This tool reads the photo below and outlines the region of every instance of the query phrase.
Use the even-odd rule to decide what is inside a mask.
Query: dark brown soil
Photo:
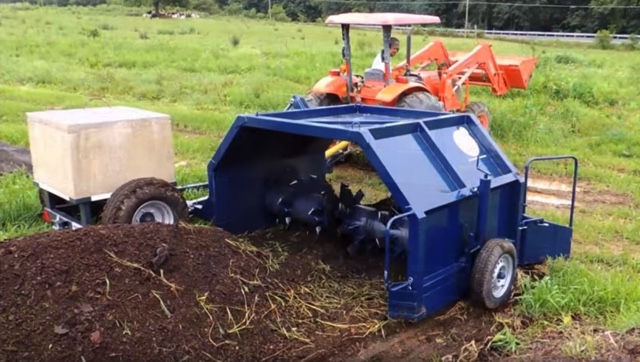
[[[494,314],[459,303],[444,314],[413,325],[385,320],[386,299],[379,259],[350,260],[338,244],[331,241],[283,231],[267,231],[243,240],[212,227],[149,225],[125,226],[96,226],[74,231],[54,231],[0,243],[0,361],[250,361],[428,361],[439,357],[445,360],[480,361],[498,360],[497,352],[487,347],[492,337],[499,332]]]
[[[0,336],[1,360],[96,360],[107,356],[116,360],[180,360],[184,358],[244,361],[258,361],[272,356],[307,357],[310,336],[327,333],[327,337],[315,338],[313,342],[317,350],[341,348],[338,343],[343,337],[359,335],[376,326],[382,318],[384,299],[362,295],[360,299],[343,303],[329,292],[339,284],[332,285],[316,262],[302,258],[288,258],[277,265],[277,260],[268,260],[276,254],[263,254],[246,243],[235,241],[216,228],[177,228],[157,226],[93,227],[76,231],[53,232],[0,244],[0,282],[4,297],[0,299],[0,323],[4,326]],[[161,263],[154,259],[158,248],[167,261]],[[354,308],[371,309],[373,318]],[[354,277],[337,272],[336,278]],[[348,328],[332,327],[331,323],[338,323]]]

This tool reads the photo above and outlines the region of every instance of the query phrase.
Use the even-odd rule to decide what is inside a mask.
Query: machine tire
[[[341,105],[342,103],[338,97],[332,94],[323,93],[319,93],[309,92],[305,98],[305,100],[310,108],[322,107],[329,106]]]
[[[419,110],[438,111],[444,111],[443,107],[436,97],[425,91],[417,91],[402,95],[398,100],[395,107],[402,108],[406,108]]]
[[[471,102],[465,107],[465,112],[474,114],[478,119],[483,127],[488,130],[490,130],[491,120],[491,115],[487,105],[481,102]]]
[[[189,214],[188,206],[181,192],[168,182],[154,177],[134,179],[117,188],[105,205],[101,218],[101,224],[135,224],[140,223],[133,220],[136,213],[143,205],[151,203],[155,206],[160,208],[159,212],[164,212],[166,217],[170,218],[170,222],[162,222],[169,224],[176,224],[180,221],[187,219]]]
[[[517,279],[517,255],[513,243],[505,239],[491,239],[482,247],[475,260],[472,271],[471,280],[471,299],[475,302],[490,310],[499,308],[506,304],[511,295]],[[506,282],[500,289],[497,295],[492,290],[495,274],[499,272],[497,268],[501,266],[505,267],[505,276]]]

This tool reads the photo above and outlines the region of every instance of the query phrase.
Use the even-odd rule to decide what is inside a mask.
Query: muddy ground
[[[28,173],[32,173],[32,166],[30,153],[28,149],[16,147],[0,141],[0,176],[6,173],[15,171],[21,168],[25,168]]]

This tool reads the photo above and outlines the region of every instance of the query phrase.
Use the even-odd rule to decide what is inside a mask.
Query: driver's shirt
[[[382,59],[382,52],[379,52],[372,62],[371,68],[376,69],[378,69],[384,72],[385,70],[385,64]]]

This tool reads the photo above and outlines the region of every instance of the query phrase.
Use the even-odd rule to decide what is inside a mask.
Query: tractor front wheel
[[[496,309],[506,304],[516,283],[517,255],[513,243],[505,239],[491,239],[481,248],[475,260],[472,271],[471,280],[471,298],[476,302],[488,309]]]
[[[435,111],[441,112],[445,110],[442,105],[436,97],[425,91],[417,91],[403,95],[397,100],[396,107],[400,108],[404,108],[420,110]]]
[[[481,102],[470,102],[465,109],[465,113],[470,113],[475,115],[478,119],[480,123],[485,129],[490,130],[491,119],[491,115],[487,105]]]
[[[176,224],[180,221],[188,218],[188,207],[182,193],[169,183],[157,178],[150,177],[132,180],[124,184],[114,191],[111,197],[107,202],[103,211],[101,219],[101,224],[136,224],[150,222],[169,224]]]

